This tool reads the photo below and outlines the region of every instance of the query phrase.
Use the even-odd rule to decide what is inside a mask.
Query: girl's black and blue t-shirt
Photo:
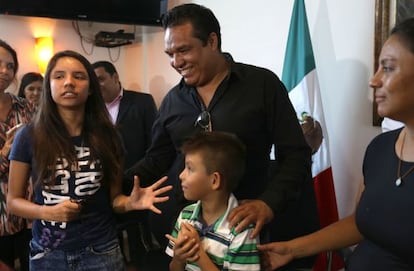
[[[81,200],[82,208],[79,217],[73,221],[67,222],[63,222],[39,220],[34,220],[32,228],[34,241],[39,244],[45,249],[59,249],[68,251],[85,247],[91,245],[101,244],[116,239],[116,233],[113,212],[111,205],[109,190],[102,183],[103,174],[102,165],[99,160],[93,160],[90,153],[90,148],[83,144],[82,138],[80,136],[72,138],[73,143],[76,150],[78,166],[69,164],[67,160],[63,158],[58,159],[56,168],[55,185],[48,187],[44,187],[35,184],[34,199],[35,203],[41,205],[54,205],[68,199]],[[33,141],[30,130],[31,126],[27,125],[18,131],[10,154],[10,160],[14,160],[30,164],[32,169],[31,174],[34,181],[38,175],[34,172]]]

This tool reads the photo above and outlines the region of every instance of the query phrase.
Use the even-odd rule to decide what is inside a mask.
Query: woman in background
[[[36,107],[38,106],[40,100],[40,96],[43,88],[43,76],[39,73],[34,72],[30,72],[25,74],[24,74],[21,80],[20,85],[18,92],[18,96],[21,97],[25,98],[30,102]]]
[[[4,41],[0,39],[0,260],[12,268],[15,268],[15,258],[19,259],[21,271],[28,270],[28,262],[29,242],[31,237],[30,232],[27,228],[27,221],[20,217],[9,214],[6,204],[6,199],[8,187],[9,165],[9,152],[14,139],[15,133],[20,124],[29,122],[33,113],[33,106],[24,99],[4,91],[16,80],[16,75],[19,65],[16,52],[11,46]],[[30,194],[29,183],[24,183],[22,189],[24,197],[30,198]]]
[[[32,232],[33,237],[30,243],[30,271],[57,270],[92,270],[107,271],[126,270],[118,241],[113,211],[122,213],[127,211],[149,209],[157,213],[162,213],[153,204],[168,200],[168,197],[158,197],[163,193],[170,190],[172,186],[158,187],[167,179],[164,178],[147,188],[140,188],[138,177],[135,177],[134,184],[130,197],[122,194],[123,160],[123,149],[120,137],[111,121],[103,100],[98,79],[89,61],[81,55],[73,51],[63,51],[54,55],[50,61],[45,76],[45,84],[37,114],[30,125],[23,126],[17,134],[10,156],[11,163],[9,181],[8,205],[11,213],[33,220]],[[35,181],[34,190],[34,202],[25,199],[23,188],[30,176]]]

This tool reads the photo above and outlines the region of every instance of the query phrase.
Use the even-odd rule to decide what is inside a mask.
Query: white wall
[[[368,86],[368,81],[373,72],[374,8],[376,0],[329,0],[305,0],[320,84],[330,142],[332,164],[340,216],[345,216],[353,210],[355,196],[361,176],[361,167],[365,147],[374,136],[380,132],[379,128],[371,126],[372,92]],[[211,8],[218,18],[222,27],[223,50],[230,52],[237,61],[249,63],[269,68],[281,77],[284,54],[293,4],[293,0],[261,0],[251,1],[229,0],[200,0],[193,1]],[[158,104],[163,96],[179,79],[178,75],[169,67],[168,60],[163,52],[164,46],[162,29],[158,28],[137,26],[138,43],[120,48],[120,59],[115,62],[125,86],[138,90],[152,93]],[[78,36],[73,29],[70,21],[20,17],[0,15],[0,38],[9,42],[18,52],[21,63],[20,73],[38,69],[34,60],[34,36],[36,31],[49,31],[54,37],[56,50],[71,49],[84,53],[91,62],[102,59],[111,60],[107,49],[95,47],[91,55],[87,55],[88,50],[83,50]],[[131,26],[81,23],[82,31],[88,36],[100,30],[125,28],[125,32],[131,32]],[[191,1],[170,1],[169,6]],[[110,49],[111,54],[116,56],[118,49]],[[92,48],[86,44],[86,49]]]

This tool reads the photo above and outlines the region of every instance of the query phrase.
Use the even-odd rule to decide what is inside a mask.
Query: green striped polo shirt
[[[181,211],[171,235],[176,238],[178,234],[182,222],[188,222],[196,229],[199,235],[201,244],[209,257],[219,269],[224,271],[231,270],[247,270],[251,271],[260,270],[260,262],[259,253],[256,246],[259,242],[259,237],[252,239],[249,236],[255,225],[250,225],[247,229],[239,233],[235,233],[234,228],[230,229],[227,219],[230,210],[238,206],[238,202],[234,195],[230,194],[226,211],[216,222],[211,225],[203,225],[201,217],[201,200],[195,203],[187,206]],[[188,262],[184,270],[191,271],[199,271],[200,269],[196,262]],[[166,253],[173,258],[173,248],[174,244],[170,241],[166,249]]]

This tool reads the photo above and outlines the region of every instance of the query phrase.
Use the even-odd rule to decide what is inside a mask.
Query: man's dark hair
[[[214,172],[218,172],[224,181],[227,191],[233,191],[238,185],[244,173],[246,164],[246,149],[243,143],[238,138],[236,135],[226,132],[215,131],[211,132],[202,132],[196,134],[184,142],[181,148],[182,154],[187,154],[200,153],[208,175]]]
[[[98,61],[92,64],[93,69],[101,68],[101,67],[108,73],[112,76],[116,73],[117,73],[117,71],[115,67],[111,62],[107,61]]]
[[[204,46],[207,44],[210,33],[216,33],[218,41],[218,49],[221,50],[221,40],[220,25],[218,21],[213,12],[209,9],[201,5],[195,4],[184,4],[175,7],[168,11],[162,18],[162,22],[164,29],[171,27],[182,25],[186,23],[191,23],[193,30],[193,36],[201,40]]]

